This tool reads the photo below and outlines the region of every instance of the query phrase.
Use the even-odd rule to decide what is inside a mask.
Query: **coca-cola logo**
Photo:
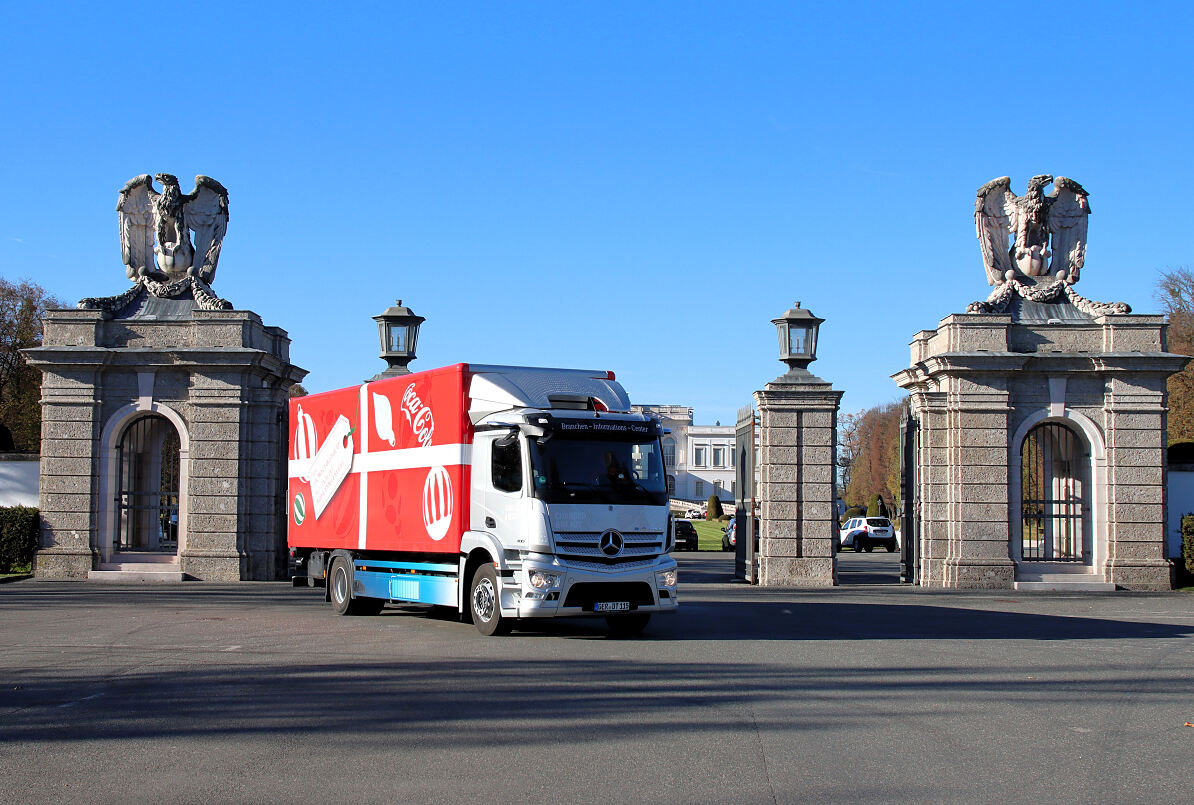
[[[415,438],[421,446],[426,447],[431,443],[434,431],[434,417],[430,408],[425,405],[416,393],[414,383],[406,388],[402,400],[403,412]]]

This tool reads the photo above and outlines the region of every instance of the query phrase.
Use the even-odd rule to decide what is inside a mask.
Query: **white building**
[[[658,417],[667,431],[662,440],[670,497],[704,505],[710,495],[716,494],[726,506],[732,507],[734,499],[734,458],[735,426],[697,426],[693,424],[693,409],[684,405],[634,405],[631,410]]]

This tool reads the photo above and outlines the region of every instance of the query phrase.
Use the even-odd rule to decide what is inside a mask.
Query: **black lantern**
[[[789,366],[787,376],[796,379],[803,376],[811,376],[807,369],[808,365],[816,359],[816,350],[819,325],[824,321],[801,307],[801,303],[797,301],[794,308],[787,310],[781,317],[771,321],[777,327],[781,360]]]
[[[373,317],[378,323],[381,351],[380,356],[389,366],[373,379],[379,379],[411,373],[407,366],[416,356],[416,346],[419,328],[426,318],[414,314],[409,308],[403,306],[402,300],[397,300],[394,305],[381,314]]]

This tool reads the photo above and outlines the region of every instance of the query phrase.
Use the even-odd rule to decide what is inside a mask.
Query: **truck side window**
[[[514,439],[510,444],[502,446],[499,441],[493,444],[492,453],[491,475],[493,484],[496,489],[507,492],[516,492],[522,490],[522,464],[520,443]]]

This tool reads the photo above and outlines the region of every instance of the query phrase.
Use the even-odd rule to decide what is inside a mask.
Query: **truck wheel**
[[[650,613],[636,613],[627,615],[606,615],[606,622],[611,634],[617,636],[632,636],[641,633],[650,620]]]
[[[512,626],[510,619],[502,617],[500,610],[499,592],[500,588],[496,573],[492,564],[486,563],[479,566],[474,572],[469,591],[469,610],[474,624],[482,635],[488,636],[509,634]]]
[[[347,561],[342,557],[337,557],[332,563],[328,577],[328,586],[331,604],[336,615],[349,615],[352,608],[351,584]]]
[[[330,570],[328,582],[331,604],[337,615],[369,616],[380,613],[386,603],[382,600],[373,598],[353,598],[351,592],[351,576],[349,572],[348,560],[343,557],[337,557],[333,562]]]

